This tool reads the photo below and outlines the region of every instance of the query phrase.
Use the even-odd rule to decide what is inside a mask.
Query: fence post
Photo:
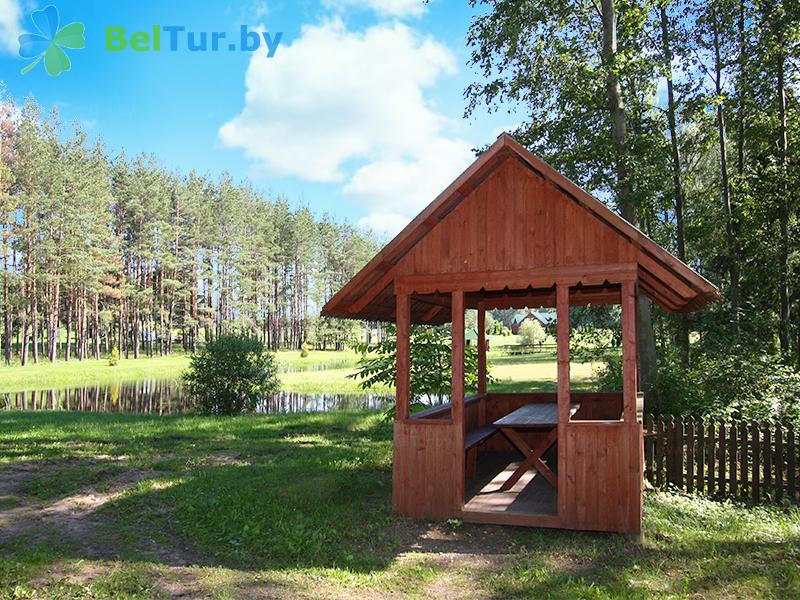
[[[656,487],[663,490],[664,482],[663,470],[664,468],[664,430],[665,430],[663,417],[659,415],[656,421]]]
[[[750,425],[752,438],[751,442],[752,448],[752,486],[751,490],[752,494],[752,501],[756,504],[760,502],[760,454],[759,431],[758,425],[755,421],[751,421]]]
[[[696,427],[696,431],[697,447],[695,452],[697,491],[702,494],[704,490],[704,473],[703,468],[705,460],[705,456],[704,445],[705,441],[704,430],[704,421],[702,417],[697,420]]]
[[[716,421],[711,417],[708,424],[706,449],[707,459],[707,493],[709,496],[713,496],[715,492],[715,476],[716,472],[715,465],[715,430],[714,426]]]
[[[725,495],[726,491],[725,479],[726,471],[726,450],[725,423],[721,420],[718,425],[718,446],[717,451],[718,455],[717,488],[718,492],[721,497]]]
[[[775,425],[775,433],[774,435],[775,449],[773,462],[775,467],[775,500],[779,502],[783,499],[784,476],[784,471],[783,467],[784,463],[783,446],[783,438],[781,425],[778,421]]]
[[[772,494],[772,456],[771,433],[769,423],[763,423],[762,427],[763,429],[762,451],[763,459],[763,477],[762,481],[764,494],[768,500]]]
[[[740,441],[740,467],[739,481],[741,489],[741,498],[746,500],[748,489],[748,465],[749,461],[748,446],[748,430],[746,422],[740,420],[738,427],[739,427]]]
[[[787,441],[786,445],[787,459],[787,493],[791,502],[797,502],[796,491],[796,454],[795,437],[793,425],[791,423],[787,425]]]
[[[687,471],[686,478],[686,490],[691,493],[694,489],[694,418],[690,416],[686,421],[686,467]]]
[[[666,482],[669,484],[674,484],[675,480],[674,472],[675,474],[675,450],[675,417],[671,415],[666,419],[666,433],[665,437],[666,447]]]
[[[645,433],[650,435],[645,435],[644,441],[645,463],[645,471],[647,479],[652,483],[654,482],[654,471],[653,467],[654,459],[654,446],[655,440],[654,419],[652,413],[645,416]]]
[[[731,420],[729,427],[728,437],[729,445],[728,460],[729,458],[729,495],[736,498],[737,490],[737,430],[735,421]]]

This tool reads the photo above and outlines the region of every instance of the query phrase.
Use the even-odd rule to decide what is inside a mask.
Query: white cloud
[[[18,0],[0,0],[0,49],[13,54],[17,54],[19,47],[18,38],[21,33],[21,21],[22,11]]]
[[[245,105],[240,113],[220,128],[220,139],[225,146],[242,148],[265,173],[294,176],[310,181],[342,184],[343,193],[370,213],[361,223],[379,232],[395,233],[473,160],[468,142],[445,135],[448,122],[424,96],[442,75],[455,72],[455,60],[449,49],[430,37],[423,37],[399,23],[377,25],[362,31],[349,31],[340,20],[336,19],[303,28],[300,37],[288,46],[280,47],[272,60],[261,53],[254,53],[247,71]]]
[[[362,32],[349,32],[339,19],[304,28],[299,39],[289,46],[279,47],[274,58],[268,59],[265,53],[254,53],[247,71],[245,105],[242,112],[220,128],[221,141],[228,146],[240,147],[274,173],[325,182],[343,180],[342,164],[354,159],[370,159],[378,153],[400,154],[414,151],[437,134],[445,119],[426,105],[422,89],[432,85],[440,74],[454,71],[454,58],[446,47],[429,38],[421,38],[402,24],[379,25]]]
[[[388,212],[374,212],[358,220],[358,226],[364,229],[369,230],[380,236],[390,239],[402,230],[409,221],[409,218],[403,214]]]
[[[401,18],[406,17],[417,17],[423,14],[426,8],[423,0],[324,0],[324,3],[327,7],[337,9],[344,9],[357,8],[371,10],[382,16],[395,17]]]
[[[414,156],[379,159],[358,169],[344,188],[344,193],[360,201],[370,209],[379,212],[391,212],[414,216],[428,204],[450,184],[452,180],[474,160],[469,144],[461,140],[453,140],[442,137],[436,137],[426,142]]]

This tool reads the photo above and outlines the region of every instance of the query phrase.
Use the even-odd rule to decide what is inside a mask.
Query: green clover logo
[[[26,33],[19,36],[19,56],[28,59],[35,58],[34,61],[21,70],[21,74],[25,74],[35,67],[44,58],[45,71],[51,76],[56,76],[71,69],[71,61],[62,48],[75,49],[83,49],[85,45],[84,32],[85,28],[83,23],[73,22],[59,29],[60,20],[58,11],[55,6],[50,5],[42,10],[33,11],[31,17],[34,24],[40,33]]]

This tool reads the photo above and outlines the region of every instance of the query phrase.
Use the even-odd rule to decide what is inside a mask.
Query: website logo
[[[21,70],[21,74],[26,74],[44,59],[44,67],[49,76],[56,76],[71,69],[71,62],[64,49],[85,49],[85,28],[83,23],[77,22],[70,23],[59,29],[60,21],[59,12],[55,6],[50,5],[41,10],[32,11],[31,18],[39,33],[26,33],[19,36],[19,54],[22,58],[35,60]]]

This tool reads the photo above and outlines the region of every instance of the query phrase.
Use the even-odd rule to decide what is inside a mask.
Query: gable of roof
[[[414,249],[437,225],[443,221],[476,189],[508,160],[516,160],[610,228],[637,250],[639,279],[642,290],[657,303],[670,312],[691,312],[717,300],[720,295],[716,287],[591,195],[524,148],[507,134],[502,134],[490,148],[485,152],[391,241],[322,308],[322,315],[335,317],[394,320],[394,282],[396,265]],[[441,313],[433,317],[430,312],[430,305],[412,301],[412,321],[419,323],[448,320]],[[676,288],[681,290],[680,294],[673,293]]]

